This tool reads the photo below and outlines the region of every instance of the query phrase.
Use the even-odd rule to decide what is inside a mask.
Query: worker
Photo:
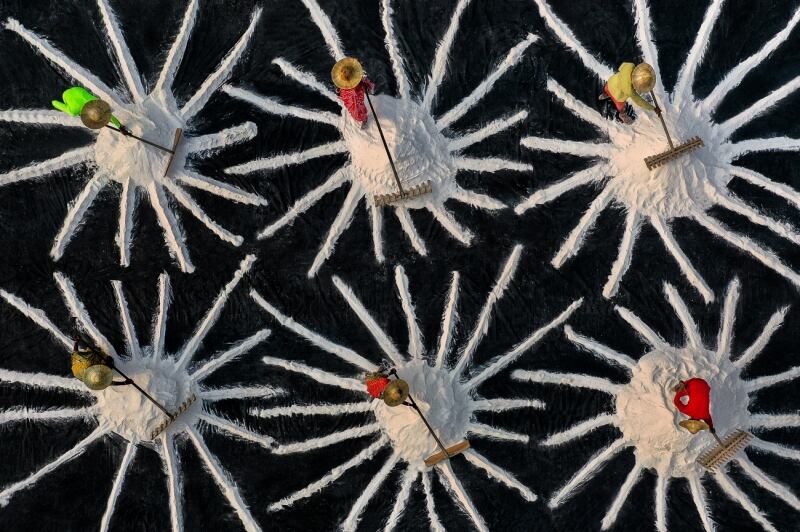
[[[337,62],[332,69],[332,78],[337,94],[353,119],[360,123],[362,128],[366,127],[369,115],[365,102],[365,91],[374,92],[375,86],[367,77],[360,63],[356,59],[347,57]]]
[[[688,416],[691,419],[681,421],[679,425],[694,434],[701,430],[708,430],[713,433],[714,427],[710,411],[711,391],[710,386],[705,380],[698,378],[692,378],[685,381],[681,381],[672,389],[675,393],[673,402],[678,411]]]
[[[628,61],[620,65],[618,72],[609,78],[603,89],[603,93],[599,96],[600,100],[610,99],[617,109],[619,119],[626,124],[632,124],[633,118],[626,109],[626,102],[630,100],[639,107],[650,111],[657,110],[655,106],[645,100],[640,96],[651,91],[655,84],[655,73],[652,67],[645,62],[635,66]]]

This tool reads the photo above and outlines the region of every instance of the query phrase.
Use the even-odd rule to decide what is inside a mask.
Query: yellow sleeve
[[[651,104],[642,98],[634,91],[631,96],[631,100],[639,107],[652,111],[656,108]]]

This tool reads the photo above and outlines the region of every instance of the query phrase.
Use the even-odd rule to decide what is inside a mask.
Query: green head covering
[[[54,108],[58,110],[66,113],[72,116],[79,116],[85,104],[98,98],[82,87],[72,87],[64,91],[62,96],[63,102],[55,100],[51,102]],[[121,128],[121,124],[117,118],[112,116],[111,121],[117,128]]]

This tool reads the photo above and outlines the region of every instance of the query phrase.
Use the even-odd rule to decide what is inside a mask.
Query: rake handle
[[[654,93],[651,89],[650,93],[654,103],[656,113],[660,121],[666,135],[671,150],[674,149],[674,145],[672,141],[665,122],[662,115],[662,111],[657,101]]]
[[[412,408],[414,408],[435,440],[437,444],[446,457],[450,459],[450,455],[445,447],[419,408],[416,403],[413,399],[409,394],[408,398],[411,404]]]
[[[381,126],[369,95],[369,91],[365,88],[364,92],[372,114],[375,120],[380,137],[391,167],[395,181],[401,194],[405,194],[392,157]]]
[[[131,137],[136,139],[144,143],[154,147],[171,154],[176,153],[172,150],[147,140],[132,133],[128,129],[117,128],[110,125],[105,126],[109,128],[122,134],[122,135]]]
[[[149,394],[143,389],[134,381],[130,378],[118,368],[115,366],[112,368],[116,371],[132,385],[149,400],[154,404],[161,410],[171,419],[173,418],[172,414],[167,411],[165,407],[164,407],[159,403]]]

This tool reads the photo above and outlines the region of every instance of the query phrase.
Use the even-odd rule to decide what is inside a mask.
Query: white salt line
[[[84,305],[78,297],[73,284],[66,276],[59,272],[54,272],[54,278],[61,292],[66,305],[70,311],[70,313],[78,322],[94,342],[104,353],[117,359],[119,358],[115,349],[109,341],[99,330],[92,321]]]
[[[191,0],[182,20],[181,26],[169,51],[166,59],[152,93],[166,95],[170,101],[174,101],[171,90],[174,79],[183,59],[188,41],[197,16],[198,8],[198,0]]]
[[[109,529],[110,522],[120,494],[128,471],[137,449],[137,445],[129,442],[126,447],[126,451],[124,455],[111,489],[108,499],[105,511],[101,519],[100,528],[100,532],[107,532]]]
[[[273,450],[277,444],[275,440],[269,436],[258,434],[228,419],[223,418],[216,415],[203,412],[197,416],[199,419],[216,428],[224,431],[243,440],[255,443],[267,449]]]
[[[419,476],[421,471],[408,467],[404,473],[400,487],[395,499],[395,503],[390,514],[383,532],[392,532],[397,527],[398,523],[404,512],[409,501],[411,488],[413,484]]]
[[[0,174],[0,186],[4,186],[10,184],[30,179],[42,177],[70,167],[93,161],[94,157],[94,147],[88,147],[80,148],[66,152],[59,156],[48,160],[36,163]]]
[[[473,401],[472,406],[473,411],[479,411],[500,412],[514,409],[527,408],[538,409],[540,410],[545,408],[545,404],[541,401],[533,399],[483,399]]]
[[[613,200],[611,187],[605,187],[596,197],[589,206],[575,227],[566,238],[551,262],[554,267],[558,269],[570,258],[574,256],[581,248],[586,237],[593,227],[600,215]]]
[[[716,357],[719,362],[724,358],[730,360],[732,355],[731,350],[733,341],[736,310],[740,288],[740,283],[736,277],[728,285],[721,317],[721,322],[718,335]]]
[[[355,532],[358,526],[360,517],[368,503],[376,494],[381,485],[389,474],[392,471],[399,460],[399,455],[393,454],[385,463],[381,469],[373,476],[352,507],[346,519],[341,525],[341,529],[346,532]]]
[[[656,332],[642,321],[636,314],[624,307],[620,306],[615,306],[615,309],[620,316],[635,330],[644,341],[654,348],[663,350],[669,346],[664,339]]]
[[[430,112],[434,100],[446,72],[449,55],[455,35],[456,35],[462,14],[470,0],[459,0],[450,18],[450,22],[447,29],[438,46],[435,55],[434,62],[431,68],[431,72],[421,106],[424,111]]]
[[[188,121],[191,118],[205,106],[213,93],[224,83],[239,60],[250,40],[254,32],[262,12],[262,8],[256,8],[253,13],[250,23],[247,29],[234,46],[221,62],[217,69],[209,76],[186,104],[181,108],[180,112],[184,121]]]
[[[63,255],[65,248],[82,224],[85,216],[98,194],[108,183],[106,176],[102,174],[96,174],[85,186],[77,197],[71,202],[62,226],[54,241],[50,254],[55,261],[59,260]]]
[[[488,364],[475,376],[467,382],[465,386],[469,389],[473,390],[511,364],[536,344],[549,332],[562,324],[571,316],[573,312],[579,308],[584,300],[580,299],[574,302],[555,318],[551,321],[535,331],[511,350],[502,356],[498,357]]]
[[[502,268],[493,287],[487,296],[478,319],[468,342],[464,348],[457,363],[452,371],[457,375],[464,375],[474,353],[488,330],[492,312],[496,304],[503,296],[515,274],[522,251],[523,245],[515,245]]]
[[[575,333],[573,329],[568,325],[564,327],[565,335],[571,342],[596,355],[602,359],[625,370],[629,373],[636,367],[636,362],[629,356],[618,352],[607,346],[591,338]]]
[[[749,448],[759,452],[768,452],[783,458],[796,461],[800,461],[800,449],[796,449],[764,440],[756,437],[753,437],[748,445]]]
[[[224,129],[215,133],[196,137],[190,137],[186,140],[185,147],[187,153],[195,153],[219,149],[238,144],[251,140],[257,136],[257,125],[249,121],[239,125]]]
[[[360,438],[380,432],[382,426],[378,423],[371,424],[339,431],[322,437],[308,439],[300,442],[277,445],[273,452],[278,455],[285,455],[297,453],[303,453],[337,444],[344,441]]]
[[[407,209],[403,207],[397,206],[394,211],[400,223],[401,227],[408,238],[412,246],[419,255],[424,256],[428,255],[425,243],[421,238],[416,230],[416,229]]]
[[[246,174],[259,171],[271,170],[302,163],[316,158],[343,153],[348,150],[347,144],[343,141],[336,141],[299,152],[287,153],[265,158],[258,159],[225,169],[225,173],[230,174]]]
[[[467,494],[462,484],[453,471],[448,460],[439,464],[437,471],[440,477],[446,484],[449,489],[451,498],[466,512],[479,532],[489,532],[489,530],[480,514]]]
[[[312,344],[336,356],[342,360],[366,371],[375,371],[376,365],[372,363],[357,353],[348,348],[331,341],[298,323],[290,317],[282,313],[264,299],[254,288],[250,293],[251,298],[283,326],[298,335],[302,337]]]
[[[736,459],[737,463],[739,464],[746,475],[748,476],[763,488],[782,500],[794,509],[800,512],[800,501],[791,490],[789,487],[777,481],[769,476],[762,470],[756,466],[743,454],[739,454]]]
[[[796,207],[800,208],[800,193],[791,187],[783,183],[776,182],[759,173],[747,168],[733,165],[729,165],[728,169],[732,174],[745,180],[757,186],[769,191],[794,204]]]
[[[247,387],[235,386],[233,387],[211,388],[201,388],[199,395],[206,401],[217,401],[233,399],[246,399],[251,398],[266,399],[270,399],[286,395],[287,393],[285,390],[271,386],[259,386]]]
[[[137,358],[142,358],[142,352],[138,340],[134,325],[131,318],[129,309],[121,281],[112,279],[111,283],[114,291],[118,309],[120,314],[120,320],[122,329],[125,336],[128,354],[132,357]]]
[[[338,170],[332,175],[320,186],[306,194],[294,203],[290,209],[280,218],[261,231],[258,235],[259,239],[269,238],[282,228],[293,223],[296,218],[318,202],[323,197],[339,187],[350,179],[351,175],[349,171],[350,167],[348,166]]]
[[[298,68],[288,61],[282,58],[276,58],[271,62],[280,68],[284,75],[288,76],[305,86],[309,87],[337,104],[341,104],[341,102],[336,94],[320,82],[312,75]]]
[[[687,345],[696,349],[703,349],[703,342],[699,330],[685,302],[680,296],[675,288],[670,283],[664,282],[664,292],[668,301],[672,307],[680,321],[684,329]]]
[[[383,251],[382,232],[382,209],[375,206],[373,203],[367,202],[370,215],[372,240],[373,242],[373,252],[377,262],[379,263],[383,263],[385,259]]]
[[[418,325],[414,305],[410,295],[408,279],[402,266],[399,265],[395,267],[395,280],[403,311],[405,315],[409,341],[407,352],[414,358],[420,359],[423,355],[425,351],[422,334]]]
[[[176,366],[179,368],[185,368],[199,348],[207,334],[217,321],[225,304],[233,291],[238,285],[246,273],[248,273],[256,259],[255,255],[247,255],[241,262],[237,270],[231,279],[220,292],[217,296],[201,322],[198,326],[190,339],[183,348]],[[249,345],[249,340],[239,346]]]
[[[508,471],[491,462],[486,458],[473,449],[468,449],[464,454],[465,459],[487,473],[488,477],[494,479],[510,488],[519,492],[526,501],[533,502],[537,501],[537,496],[526,486],[517,479]]]
[[[177,201],[214,234],[222,240],[236,246],[240,246],[243,242],[243,237],[235,234],[221,226],[207,215],[191,196],[180,186],[169,180],[163,180],[162,183]]]
[[[260,531],[261,529],[251,514],[236,485],[219,463],[216,457],[210,452],[202,438],[191,426],[187,431],[201,458],[202,458],[224,496],[237,514],[247,532],[253,532]]]
[[[707,10],[702,23],[698,31],[691,49],[684,64],[679,73],[675,87],[673,91],[674,105],[678,108],[692,97],[692,90],[694,83],[696,73],[698,68],[703,61],[708,45],[712,31],[715,26],[721,10],[724,0],[713,0]]]
[[[676,261],[687,280],[696,288],[707,304],[714,301],[714,294],[706,282],[694,267],[677,242],[669,227],[664,219],[656,216],[652,216],[649,221],[661,238],[667,249]]]
[[[634,0],[634,16],[636,24],[636,39],[642,51],[642,55],[645,62],[649,63],[656,70],[656,80],[655,91],[663,95],[665,91],[660,79],[658,52],[652,29],[652,18],[649,11],[647,0]],[[608,78],[603,79],[605,82]]]
[[[623,438],[620,438],[593,456],[564,486],[547,504],[552,509],[556,508],[579,491],[585,482],[589,480],[614,456],[624,447],[628,445]]]
[[[655,506],[656,520],[655,524],[658,532],[667,532],[667,509],[666,507],[668,476],[660,473],[658,473],[656,478],[655,495]]]
[[[162,458],[167,479],[168,495],[170,514],[170,519],[172,532],[183,532],[182,501],[181,471],[180,473],[178,458],[174,443],[174,438],[165,432],[161,437]]]
[[[688,476],[688,481],[694,503],[704,527],[705,532],[714,532],[714,522],[711,516],[706,497],[705,491],[702,485],[700,477],[695,473],[693,473]]]
[[[797,9],[785,27],[768,41],[761,49],[740,63],[730,71],[703,101],[703,107],[709,112],[714,111],[729,92],[740,84],[747,74],[770,56],[774,50],[778,48],[789,36],[792,32],[794,28],[800,20],[800,9]]]
[[[745,382],[745,386],[749,394],[775,385],[797,379],[800,375],[800,365],[791,369],[778,374],[752,379]]]
[[[614,424],[614,415],[610,414],[603,414],[598,416],[581,422],[561,432],[557,433],[551,435],[540,444],[547,447],[563,445],[572,441],[600,428]]]
[[[562,154],[567,154],[584,157],[601,157],[606,159],[610,156],[612,145],[607,143],[602,143],[583,141],[574,141],[554,138],[532,137],[525,137],[519,142],[524,146],[530,149]]]
[[[722,123],[719,127],[724,138],[728,138],[741,127],[768,111],[779,102],[793,93],[800,87],[800,76],[797,76],[779,88],[756,102],[749,105],[744,111]]]
[[[422,472],[422,480],[423,490],[425,494],[426,509],[428,518],[430,525],[431,532],[446,532],[445,528],[442,525],[436,512],[431,486],[430,475],[430,470],[427,469]]]
[[[794,414],[756,414],[751,416],[749,428],[766,429],[775,429],[795,427],[800,427],[800,415]]]
[[[352,181],[350,189],[337,216],[332,223],[325,241],[317,253],[307,274],[308,278],[313,278],[318,272],[321,267],[333,253],[336,244],[339,238],[349,226],[352,221],[355,210],[365,195],[364,191],[359,183]]]
[[[57,328],[41,309],[34,308],[29,305],[22,299],[4,290],[0,289],[0,296],[9,304],[15,308],[25,316],[39,326],[47,331],[67,349],[71,350],[73,346],[73,341],[66,335]]]
[[[334,386],[347,390],[363,393],[365,389],[363,382],[350,378],[345,378],[299,363],[266,356],[261,359],[265,364],[279,367],[291,371],[305,375],[318,382],[316,383]]]
[[[90,72],[73,61],[46,39],[29,30],[13,18],[8,18],[5,23],[5,28],[16,33],[26,41],[39,53],[46,59],[61,70],[68,76],[77,81],[97,96],[109,102],[114,107],[119,108],[124,107],[118,94]]]
[[[774,313],[766,324],[757,338],[744,352],[741,356],[734,361],[734,365],[741,369],[746,368],[763,350],[773,335],[782,325],[786,315],[788,313],[790,306],[785,306]]]
[[[319,29],[333,58],[338,61],[346,56],[342,50],[342,46],[338,36],[330,20],[315,0],[302,0],[304,4],[309,11],[312,19],[315,24]]]
[[[528,443],[529,439],[527,435],[501,429],[480,423],[473,422],[469,425],[468,432],[470,434],[495,440],[506,441],[513,441],[523,443]]]
[[[152,345],[154,357],[163,357],[165,354],[164,345],[166,330],[167,315],[172,296],[170,278],[166,273],[162,273],[159,277],[158,311],[153,322],[152,331]]]
[[[95,413],[94,408],[66,408],[41,410],[37,409],[19,408],[10,410],[0,411],[0,425],[8,423],[25,422],[25,423],[72,420],[89,419],[94,417]]]
[[[624,505],[628,498],[632,489],[640,479],[643,470],[641,465],[637,462],[627,476],[617,495],[603,518],[601,525],[601,530],[607,530],[613,526],[623,505]]]
[[[465,228],[456,221],[448,210],[441,205],[429,202],[425,205],[440,224],[457,240],[463,244],[468,246],[474,236],[472,232]]]
[[[512,378],[523,381],[528,381],[543,384],[549,384],[564,385],[574,387],[592,389],[612,395],[616,395],[620,386],[602,378],[579,374],[575,374],[557,373],[545,371],[535,371],[515,370],[512,374]]]
[[[459,284],[460,275],[456,270],[452,274],[450,289],[448,293],[448,298],[441,319],[441,332],[436,357],[435,368],[441,368],[445,365],[448,352],[449,354],[458,316],[456,309],[458,300]]]
[[[778,532],[767,519],[760,510],[746,495],[721,469],[715,472],[714,477],[717,483],[728,496],[732,500],[739,503],[742,508],[749,513],[752,518],[757,522],[766,530],[770,532]]]
[[[572,114],[590,124],[594,125],[600,132],[607,133],[610,128],[618,128],[614,123],[604,118],[597,110],[586,105],[571,94],[563,87],[551,78],[548,78],[547,85],[547,89],[555,95]],[[608,79],[607,77],[602,79]]]
[[[293,116],[302,119],[322,123],[326,123],[335,127],[339,126],[340,119],[339,116],[329,112],[321,111],[310,111],[303,108],[281,104],[280,102],[231,85],[227,85],[222,88],[222,91],[233,97],[249,103],[262,110],[278,116]]]
[[[120,256],[120,264],[125,267],[130,265],[131,244],[132,240],[134,224],[134,216],[138,198],[138,186],[134,184],[130,179],[124,181],[120,201],[120,209],[118,227],[118,231],[115,237],[115,241],[119,250]]]
[[[533,165],[522,163],[495,157],[476,158],[459,156],[454,159],[458,169],[479,172],[487,172],[491,173],[505,170],[525,172],[533,170]]]
[[[107,433],[105,429],[98,427],[88,436],[76,444],[70,449],[29,476],[21,480],[14,483],[0,491],[0,507],[5,507],[10,501],[13,495],[34,485],[42,478],[67,462],[72,460],[84,453],[86,447]]]
[[[224,352],[215,354],[206,362],[196,370],[191,372],[190,374],[194,382],[199,382],[230,362],[244,354],[248,353],[252,349],[270,336],[271,332],[268,328],[264,328],[247,338],[235,344]]]
[[[89,390],[81,382],[74,378],[68,378],[41,373],[36,373],[18,372],[2,369],[0,369],[0,381],[4,381],[19,384],[45,389],[52,388],[56,388],[67,391],[77,392],[83,395],[90,395]],[[68,349],[72,348],[71,341]]]
[[[528,115],[528,111],[520,111],[510,116],[493,121],[479,129],[470,133],[451,139],[448,144],[448,148],[451,153],[458,152],[483,140],[504,131],[513,125],[525,119]]]
[[[800,150],[800,139],[789,138],[790,137],[775,137],[750,139],[731,144],[729,148],[731,154],[733,158],[749,153],[755,152],[774,151],[796,151]]]
[[[789,268],[771,251],[763,248],[745,236],[732,232],[720,222],[701,211],[697,211],[693,217],[698,223],[709,231],[725,240],[730,244],[749,254],[763,264],[789,280],[795,285],[800,286],[800,275]]]
[[[77,118],[60,111],[54,110],[39,110],[17,109],[13,110],[0,111],[0,122],[5,122],[44,125],[56,125],[80,128],[84,127],[78,116]]]
[[[401,99],[408,99],[409,95],[409,83],[405,69],[403,58],[399,50],[399,45],[394,30],[392,22],[394,15],[393,11],[390,5],[390,0],[382,0],[381,19],[385,34],[384,40],[398,88],[398,97]]]
[[[532,208],[549,202],[559,197],[563,194],[579,187],[587,185],[591,183],[600,181],[604,178],[607,167],[605,164],[598,164],[575,173],[569,177],[537,191],[515,207],[515,213],[519,215]]]
[[[498,210],[506,208],[506,204],[487,195],[480,194],[460,187],[461,186],[456,185],[455,189],[451,194],[450,198],[463,203],[478,208],[489,210]]]
[[[765,227],[784,238],[795,244],[800,244],[800,237],[789,224],[777,221],[764,215],[751,206],[732,195],[732,193],[716,195],[716,202],[721,206],[746,218],[754,224]]]
[[[156,214],[157,219],[164,232],[164,238],[171,255],[176,259],[182,271],[186,273],[193,273],[194,267],[190,259],[183,232],[177,217],[169,205],[163,189],[159,183],[154,181],[147,186],[147,190],[151,205]]]
[[[255,408],[250,410],[250,414],[258,417],[267,418],[298,415],[299,416],[314,416],[318,415],[333,416],[340,416],[346,414],[358,413],[370,411],[372,407],[370,400],[356,403],[322,404],[312,405],[294,405],[282,407],[276,407],[267,409]]]
[[[642,225],[642,218],[637,210],[631,209],[626,216],[625,229],[618,250],[618,254],[602,292],[604,297],[609,299],[616,295],[622,278],[628,270],[632,261],[633,249],[641,229]]]
[[[562,43],[578,55],[584,65],[596,74],[596,76],[602,80],[607,80],[614,74],[613,70],[609,67],[602,63],[581,44],[568,26],[555,15],[550,7],[545,0],[534,0],[538,8],[540,15]]]
[[[350,307],[367,329],[379,345],[383,351],[396,366],[402,365],[405,359],[388,336],[385,331],[381,328],[349,286],[344,283],[339,277],[334,275],[332,281]]]
[[[359,465],[372,458],[388,442],[387,437],[383,436],[365,449],[346,462],[330,470],[325,476],[288,496],[274,503],[268,507],[268,511],[274,511],[289,507],[299,500],[312,496],[334,482],[348,470]]]
[[[107,0],[98,0],[98,5],[106,30],[109,39],[126,82],[135,102],[139,102],[143,100],[145,95],[145,91],[142,84],[142,80],[129,49],[123,37],[119,23],[115,14],[109,5]]]

